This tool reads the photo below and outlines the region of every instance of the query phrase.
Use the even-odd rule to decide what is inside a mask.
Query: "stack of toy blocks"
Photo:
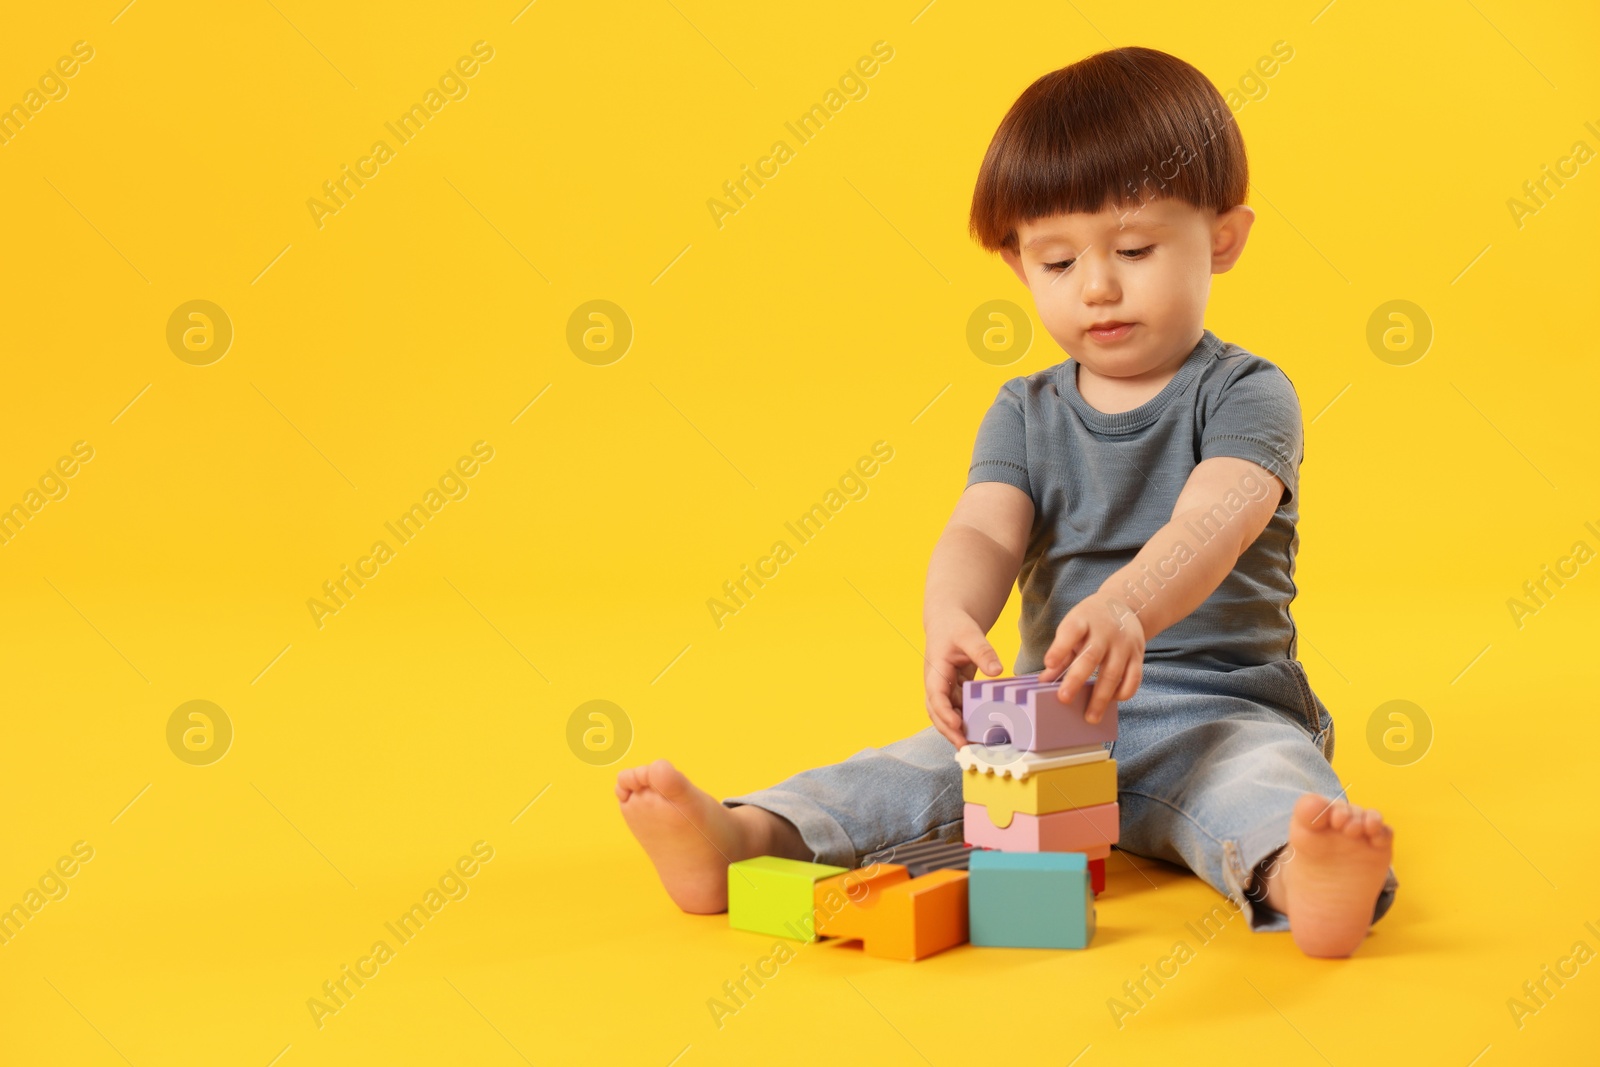
[[[984,946],[1086,948],[1095,930],[1094,895],[1104,889],[1104,864],[1119,829],[1116,764],[1105,745],[1117,738],[1116,704],[1110,705],[1100,723],[1089,724],[1083,716],[1093,688],[1086,683],[1068,705],[1057,700],[1059,681],[1041,684],[1036,675],[964,683],[965,744],[955,756],[963,771],[964,842],[920,842],[879,851],[859,870],[768,856],[732,863],[728,869],[730,926],[807,942],[825,938],[860,941],[867,955],[914,961],[966,942]]]
[[[1057,699],[1060,681],[1041,683],[1037,674],[963,683],[963,713],[967,743],[955,754],[963,773],[965,843],[975,846],[969,865],[970,938],[974,945],[1086,948],[1094,929],[1093,895],[1104,890],[1104,864],[1119,831],[1116,764],[1105,745],[1117,736],[1116,704],[1109,706],[1100,722],[1091,724],[1083,717],[1093,687],[1086,683],[1068,704]]]

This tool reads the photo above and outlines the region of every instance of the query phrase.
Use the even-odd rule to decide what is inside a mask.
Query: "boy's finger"
[[[1113,656],[1102,665],[1086,710],[1086,721],[1093,723],[1100,722],[1120,685],[1125,673],[1127,660],[1126,656]]]
[[[1122,684],[1115,697],[1119,701],[1124,701],[1132,699],[1142,681],[1142,657],[1131,659]]]
[[[948,698],[930,697],[928,711],[930,720],[936,729],[944,736],[949,738],[961,720],[960,713],[953,710],[950,706]]]
[[[1056,681],[1056,673],[1070,657],[1069,653],[1074,650],[1085,635],[1084,626],[1078,618],[1069,616],[1061,625],[1044,656],[1045,669],[1040,672],[1040,682]]]
[[[960,642],[960,646],[970,659],[973,665],[991,677],[999,675],[1004,669],[997,653],[982,635],[975,632]]]
[[[1097,643],[1089,641],[1073,660],[1064,677],[1057,695],[1062,702],[1071,701],[1080,686],[1092,675],[1102,659],[1102,651]]]
[[[947,684],[951,682],[960,669],[951,659],[957,655],[957,650],[953,648],[942,648],[936,651],[932,649],[924,658],[926,672],[936,677],[942,682]]]

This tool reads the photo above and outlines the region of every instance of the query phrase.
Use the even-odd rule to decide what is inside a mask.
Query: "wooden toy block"
[[[942,869],[967,869],[970,846],[962,841],[926,841],[905,845],[901,845],[882,850],[865,857],[861,866],[866,867],[876,863],[893,863],[905,866],[912,878],[918,878],[932,871]]]
[[[975,770],[982,773],[1024,779],[1035,772],[1063,766],[1071,766],[1110,758],[1110,751],[1099,742],[1082,746],[1039,752],[1020,750],[1011,744],[995,745],[967,744],[958,749],[955,759],[964,770]]]
[[[813,917],[814,887],[819,880],[848,872],[847,868],[770,856],[763,856],[729,864],[728,872],[728,910],[730,927],[805,942],[817,940]]]
[[[968,874],[969,934],[972,945],[999,947],[1056,948],[1086,948],[1094,934],[1096,916],[1087,859],[1079,852],[1014,853],[975,849]]]
[[[1091,889],[1097,896],[1105,891],[1106,881],[1106,864],[1111,848],[1110,844],[1104,843],[1084,850],[1072,850],[1085,856],[1090,874]],[[974,846],[974,851],[980,850],[983,846]]]
[[[993,692],[996,687],[1016,683],[1038,683],[1039,671],[1026,675],[1003,677],[985,680],[977,679],[963,684],[963,697],[974,696],[980,700],[993,699]]]
[[[1005,827],[995,826],[991,810],[971,802],[964,806],[964,841],[974,846],[1019,852],[1084,852],[1093,847],[1115,843],[1119,836],[1119,804],[1114,802],[1039,815],[1017,812],[1011,815]]]
[[[991,745],[1008,743],[1020,750],[1042,751],[1115,741],[1117,736],[1117,704],[1110,704],[1099,723],[1089,724],[1084,717],[1094,683],[1084,683],[1071,701],[1063,705],[1058,698],[1059,683],[1038,683],[1035,679],[1002,679],[983,683],[963,682],[963,714],[965,737],[972,742]]]
[[[854,870],[819,880],[813,887],[813,909],[817,918],[816,932],[821,936],[853,940],[865,940],[878,923],[887,892],[893,887],[911,881],[906,866],[890,863],[880,863],[868,868]]]
[[[917,878],[908,878],[905,866],[882,863],[870,869],[853,871],[817,882],[814,891],[814,910],[817,917],[817,932],[823,936],[860,941],[867,955],[913,962],[968,941],[968,872],[943,868]]]
[[[1037,675],[1000,680],[988,690],[988,700],[1022,704],[1019,694],[1026,690],[1037,688],[1043,689],[1053,687],[1059,689],[1059,679],[1053,683],[1040,682]]]
[[[1042,815],[1065,810],[1115,802],[1117,798],[1117,760],[1108,758],[1087,763],[1036,772],[1023,779],[981,773],[975,769],[963,771],[963,798],[966,803],[987,806],[989,819],[997,827],[1008,827],[1015,813]]]
[[[1112,846],[1108,843],[1102,843],[1098,845],[1082,849],[1069,850],[1085,855],[1086,859],[1091,862],[1098,859],[1108,859]],[[982,850],[985,846],[969,846],[969,853]],[[1008,851],[1002,849],[1000,851]]]

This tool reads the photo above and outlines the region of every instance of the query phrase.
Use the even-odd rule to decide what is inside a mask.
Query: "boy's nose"
[[[1086,304],[1101,303],[1116,299],[1119,294],[1119,288],[1109,267],[1089,262],[1083,264],[1086,268],[1082,274],[1082,298]]]

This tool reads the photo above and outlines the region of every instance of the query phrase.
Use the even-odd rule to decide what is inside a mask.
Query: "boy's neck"
[[[1116,414],[1137,408],[1155,397],[1172,379],[1198,345],[1204,334],[1203,330],[1194,343],[1156,368],[1135,376],[1115,377],[1098,374],[1075,359],[1077,389],[1081,397],[1092,407],[1104,414]]]

